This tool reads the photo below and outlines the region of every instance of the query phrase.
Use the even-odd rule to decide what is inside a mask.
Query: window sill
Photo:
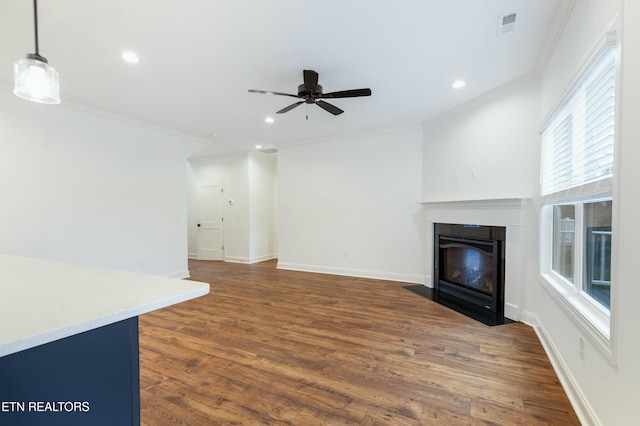
[[[569,289],[551,275],[543,272],[540,277],[540,281],[543,287],[546,291],[563,309],[580,329],[582,330],[609,361],[612,365],[616,365],[615,359],[610,337],[611,333],[610,326],[610,316],[602,312],[586,300],[580,294]]]

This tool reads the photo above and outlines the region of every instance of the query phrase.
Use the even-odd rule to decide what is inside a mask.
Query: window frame
[[[579,305],[591,306],[587,314],[593,322],[600,325],[601,330],[608,338],[609,330],[604,324],[609,323],[611,310],[600,303],[585,290],[588,268],[587,254],[589,253],[586,240],[585,205],[593,203],[612,201],[612,197],[602,197],[604,198],[580,200],[573,202],[542,205],[544,210],[548,208],[549,212],[543,212],[544,215],[549,215],[550,225],[553,229],[555,218],[552,211],[555,206],[562,205],[571,205],[575,207],[574,236],[573,264],[574,268],[572,281],[553,268],[554,233],[552,228],[549,243],[548,265],[542,272],[557,285],[565,286],[568,292],[575,293],[570,297],[581,299]]]
[[[612,46],[616,47],[615,58],[615,95],[616,99],[614,141],[614,170],[609,182],[608,191],[598,191],[599,183],[587,183],[588,189],[585,194],[567,190],[560,196],[545,200],[540,197],[540,233],[539,237],[540,263],[540,282],[548,294],[562,307],[602,353],[608,358],[612,365],[616,365],[616,358],[614,348],[614,322],[616,309],[615,284],[612,284],[610,292],[610,305],[608,309],[585,292],[583,280],[586,273],[586,236],[583,222],[584,218],[583,204],[608,200],[612,201],[612,238],[611,253],[612,283],[616,282],[615,268],[616,250],[615,245],[617,200],[615,196],[616,188],[616,178],[619,174],[618,165],[621,87],[620,80],[620,54],[621,50],[615,31],[609,31],[598,41],[571,84],[551,110],[543,122],[540,133],[544,130],[591,69],[606,50]],[[554,224],[553,205],[566,205],[571,204],[576,206],[574,261],[574,278],[572,282],[553,270]]]

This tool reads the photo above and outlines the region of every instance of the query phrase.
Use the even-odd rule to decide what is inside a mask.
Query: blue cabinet
[[[0,358],[0,425],[7,426],[87,426],[124,426],[140,424],[138,316],[9,355]]]

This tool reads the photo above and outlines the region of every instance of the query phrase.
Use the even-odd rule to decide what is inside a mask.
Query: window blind
[[[608,46],[594,64],[552,116],[543,129],[542,134],[542,152],[541,187],[542,201],[546,203],[592,197],[609,193],[611,189],[611,178],[613,173],[614,159],[616,46]]]

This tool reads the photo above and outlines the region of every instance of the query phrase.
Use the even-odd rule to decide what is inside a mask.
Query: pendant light
[[[39,55],[38,32],[37,7],[37,0],[34,0],[33,4],[34,14],[35,44],[35,53],[31,54],[27,54],[25,58],[18,60],[14,65],[14,89],[13,93],[19,97],[32,101],[49,104],[60,104],[59,85],[59,76],[55,69],[48,63],[47,59]]]

